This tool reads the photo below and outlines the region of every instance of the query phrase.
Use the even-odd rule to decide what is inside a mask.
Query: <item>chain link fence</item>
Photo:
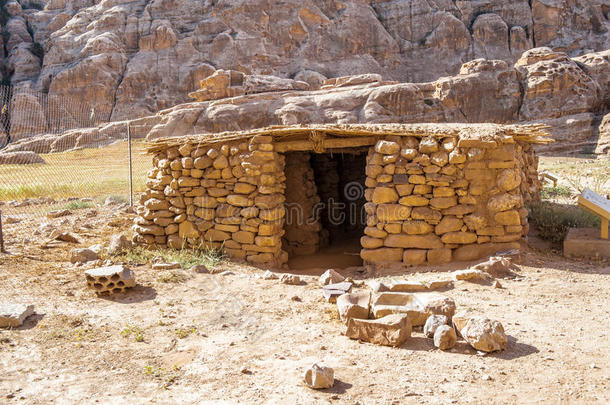
[[[11,86],[0,86],[0,210],[4,223],[16,221],[38,224],[42,221],[23,221],[28,219],[47,218],[54,211],[67,209],[73,210],[91,207],[104,203],[109,197],[120,203],[130,203],[132,196],[144,190],[146,178],[145,172],[150,166],[150,158],[143,155],[143,140],[130,137],[133,131],[128,121],[112,122],[84,104],[76,105],[59,97],[55,97],[25,88],[15,88]]]

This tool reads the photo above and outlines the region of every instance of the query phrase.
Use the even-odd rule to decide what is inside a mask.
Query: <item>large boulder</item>
[[[462,337],[474,348],[479,351],[490,352],[503,350],[506,348],[508,340],[501,323],[497,321],[482,317],[471,317],[464,323],[464,319],[454,320],[454,325]]]

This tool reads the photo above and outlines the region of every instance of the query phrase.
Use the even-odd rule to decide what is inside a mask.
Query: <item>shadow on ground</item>
[[[157,293],[154,288],[147,286],[137,285],[133,288],[128,290],[124,293],[118,293],[110,295],[100,296],[100,298],[110,301],[125,304],[137,303],[156,299]]]

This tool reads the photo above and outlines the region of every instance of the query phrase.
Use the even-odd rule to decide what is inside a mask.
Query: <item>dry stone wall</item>
[[[228,256],[257,264],[262,263],[280,265],[288,260],[286,253],[281,251],[284,217],[285,160],[283,156],[273,151],[272,137],[268,136],[256,136],[248,140],[199,148],[195,145],[187,144],[158,153],[153,158],[154,167],[148,174],[147,191],[142,198],[134,228],[136,242],[178,248],[185,246],[192,247],[223,248]]]
[[[287,153],[285,169],[286,177],[285,232],[283,240],[283,249],[290,255],[305,255],[314,253],[319,249],[321,225],[316,207],[320,202],[314,177],[314,172],[310,163],[310,154],[302,152]]]
[[[367,224],[361,241],[362,247],[361,256],[367,263],[402,262],[406,265],[437,264],[463,260],[470,260],[508,248],[519,247],[518,241],[527,231],[527,211],[524,207],[523,189],[528,195],[537,193],[537,179],[530,169],[533,157],[532,146],[515,143],[499,144],[495,141],[448,138],[389,137],[378,142],[367,157],[366,200]]]
[[[539,194],[541,186],[536,173],[537,161],[531,144],[517,142],[511,137],[475,138],[437,135],[420,138],[412,136],[381,136],[366,157],[365,203],[366,225],[361,238],[361,256],[366,264],[399,263],[409,266],[472,260],[504,250],[519,247],[519,240],[528,232],[526,202]],[[315,206],[333,193],[340,181],[331,176],[319,180],[314,168],[331,168],[336,173],[336,164],[312,152],[277,153],[271,136],[258,135],[251,138],[216,143],[203,147],[190,143],[169,147],[153,156],[154,167],[148,174],[147,190],[137,210],[134,242],[173,248],[190,247],[222,248],[229,257],[255,264],[281,266],[287,262],[289,256],[315,253],[328,237]],[[354,173],[360,172],[353,166],[359,159],[351,159],[346,168]]]

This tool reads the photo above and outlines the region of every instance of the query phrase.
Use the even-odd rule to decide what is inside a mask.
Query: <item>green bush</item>
[[[569,228],[590,227],[600,227],[600,219],[577,206],[565,204],[559,204],[546,201],[542,201],[529,206],[529,222],[538,228],[540,238],[556,243],[560,243],[564,240]]]
[[[557,187],[549,186],[544,186],[541,191],[541,197],[544,199],[548,199],[554,197],[569,197],[573,194],[569,187],[561,186],[555,186]]]

